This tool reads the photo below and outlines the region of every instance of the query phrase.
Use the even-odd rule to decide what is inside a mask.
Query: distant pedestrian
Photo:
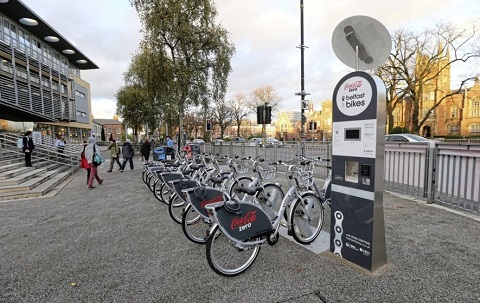
[[[56,134],[56,140],[54,144],[55,147],[57,147],[57,152],[61,154],[65,153],[64,152],[65,146],[65,142],[63,138],[58,134]],[[61,155],[59,156],[62,158],[65,156]]]
[[[148,139],[147,137],[143,143],[142,142],[141,150],[142,158],[148,163],[150,153],[151,149],[151,144]]]
[[[34,147],[35,149],[34,144],[32,138],[32,133],[31,131],[27,131],[24,135],[23,141],[23,145],[22,150],[25,155],[25,166],[28,167],[32,167],[31,161],[31,157]]]
[[[122,166],[119,160],[120,154],[120,149],[117,145],[115,140],[113,139],[112,139],[108,147],[108,150],[111,150],[111,158],[109,170],[106,172],[112,172],[113,167],[115,161],[118,165],[120,171]]]
[[[173,140],[168,136],[167,135],[167,140],[166,142],[168,147],[174,148],[173,147]]]
[[[90,167],[90,174],[88,182],[88,188],[91,189],[95,188],[95,186],[93,186],[93,179],[96,179],[100,186],[103,182],[103,178],[102,180],[98,175],[98,171],[97,167],[93,163],[93,158],[95,154],[97,154],[101,156],[99,147],[96,144],[96,139],[93,137],[89,137],[88,140],[88,144],[85,149],[85,156],[87,160]]]
[[[81,154],[81,162],[80,167],[85,169],[87,172],[87,186],[90,176],[90,170],[91,172],[90,166],[87,159],[85,155],[85,148],[87,147],[88,143],[89,142],[85,141],[83,143],[83,150]]]
[[[135,169],[134,168],[133,162],[134,152],[135,154],[134,149],[131,143],[130,139],[126,139],[122,147],[122,151],[123,161],[120,171],[123,172],[125,168],[127,161],[129,162],[131,170]]]

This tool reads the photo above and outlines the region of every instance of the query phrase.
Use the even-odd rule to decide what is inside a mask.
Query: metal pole
[[[301,39],[301,43],[299,47],[301,51],[301,91],[295,95],[301,95],[301,100],[300,104],[302,104],[305,99],[305,96],[310,94],[305,92],[304,69],[304,49],[307,47],[304,45],[304,41],[303,10],[304,5],[302,0],[300,0],[300,25]],[[304,156],[305,154],[305,124],[306,120],[304,117],[305,113],[305,109],[301,105],[301,155]]]

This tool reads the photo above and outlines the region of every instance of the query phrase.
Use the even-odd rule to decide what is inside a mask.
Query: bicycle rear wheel
[[[260,245],[242,246],[236,244],[225,236],[220,230],[217,225],[213,230],[207,241],[206,254],[209,265],[217,274],[224,276],[236,276],[242,273],[250,267],[256,259],[259,253],[261,247]]]
[[[321,200],[315,195],[311,193],[305,193],[300,196],[302,197],[295,201],[292,211],[292,222],[293,236],[296,241],[303,244],[308,244],[312,242],[317,238],[321,231],[324,219],[324,209]]]
[[[175,193],[171,195],[168,208],[169,208],[169,213],[171,217],[176,223],[181,224],[182,224],[182,218],[185,206],[186,203],[180,198],[179,199],[178,195]]]
[[[264,189],[260,192],[259,192],[257,196],[257,200],[262,208],[268,216],[270,220],[274,219],[278,214],[282,201],[284,197],[284,193],[282,189],[278,185],[271,183],[264,185]]]
[[[182,228],[185,235],[189,240],[195,243],[200,244],[206,244],[206,236],[211,224],[197,212],[195,210],[189,203],[185,209],[182,218]]]

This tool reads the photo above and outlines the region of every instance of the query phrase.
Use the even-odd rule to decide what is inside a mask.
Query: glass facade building
[[[90,84],[80,78],[80,70],[97,69],[96,65],[56,31],[20,1],[16,0],[0,1],[0,121],[0,131],[26,131],[18,128],[20,124],[25,128],[40,131],[45,135],[54,137],[55,132],[63,135],[67,141],[77,142],[89,136],[92,128]]]

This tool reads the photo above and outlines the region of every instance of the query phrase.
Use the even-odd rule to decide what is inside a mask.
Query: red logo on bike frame
[[[253,222],[256,221],[256,210],[248,212],[245,216],[239,218],[237,217],[234,218],[231,223],[231,229],[233,230],[239,227]]]
[[[205,208],[206,205],[217,202],[223,201],[223,197],[221,196],[217,196],[213,198],[208,200],[204,200],[202,201],[200,206],[201,208]]]

